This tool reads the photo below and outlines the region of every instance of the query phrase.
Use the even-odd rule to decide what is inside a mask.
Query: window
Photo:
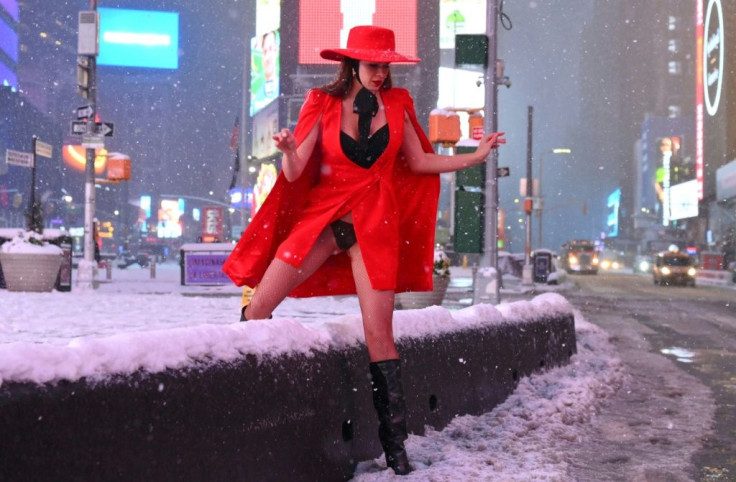
[[[669,15],[668,20],[668,29],[669,31],[673,31],[677,29],[678,28],[678,24],[679,22],[677,17]]]
[[[677,40],[675,39],[669,39],[668,42],[668,51],[671,53],[678,53],[679,49],[679,45]]]
[[[668,70],[669,74],[676,75],[680,75],[682,71],[682,66],[680,61],[674,61],[674,60],[668,62]]]

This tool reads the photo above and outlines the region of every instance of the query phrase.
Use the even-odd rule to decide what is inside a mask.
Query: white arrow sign
[[[114,124],[108,122],[96,123],[96,134],[100,136],[107,137],[112,137],[114,129]]]
[[[94,112],[91,106],[87,105],[88,106],[79,107],[76,111],[77,119],[84,119],[91,118]]]

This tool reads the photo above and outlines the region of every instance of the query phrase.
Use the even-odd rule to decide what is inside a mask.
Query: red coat
[[[316,90],[308,91],[294,134],[299,145],[319,120],[321,127],[321,135],[303,173],[297,180],[289,183],[281,172],[274,187],[224,264],[223,271],[239,286],[257,286],[268,266],[275,256],[296,267],[300,265],[322,230],[332,222],[352,212],[354,227],[372,287],[379,290],[412,291],[427,291],[432,289],[434,238],[439,187],[439,175],[413,174],[401,152],[405,113],[409,115],[426,152],[432,152],[432,147],[418,123],[410,94],[404,89],[393,88],[381,92],[390,133],[388,146],[379,159],[368,169],[360,167],[345,156],[340,146],[341,99]],[[329,258],[313,275],[293,291],[289,296],[302,297],[350,294],[356,293],[348,256],[343,252]]]

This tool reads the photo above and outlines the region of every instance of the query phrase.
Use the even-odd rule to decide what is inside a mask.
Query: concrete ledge
[[[345,348],[301,354],[292,353],[263,359],[248,354],[234,362],[203,364],[184,370],[116,376],[100,384],[83,380],[53,384],[4,383],[0,388],[0,480],[191,480],[326,481],[350,479],[357,462],[380,456],[381,450],[377,437],[377,420],[372,406],[366,349],[356,344]],[[564,365],[576,351],[573,313],[554,313],[542,319],[515,319],[424,337],[400,339],[410,431],[421,435],[427,425],[442,429],[457,415],[487,413],[511,394],[520,378],[553,366]]]

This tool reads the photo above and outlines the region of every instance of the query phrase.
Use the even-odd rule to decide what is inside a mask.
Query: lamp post
[[[542,192],[543,186],[542,180],[543,172],[543,159],[546,154],[570,154],[573,152],[568,148],[554,148],[543,152],[540,156],[539,163],[538,186],[538,206],[537,210],[538,222],[538,250],[543,247],[542,243],[543,211],[543,196]]]

